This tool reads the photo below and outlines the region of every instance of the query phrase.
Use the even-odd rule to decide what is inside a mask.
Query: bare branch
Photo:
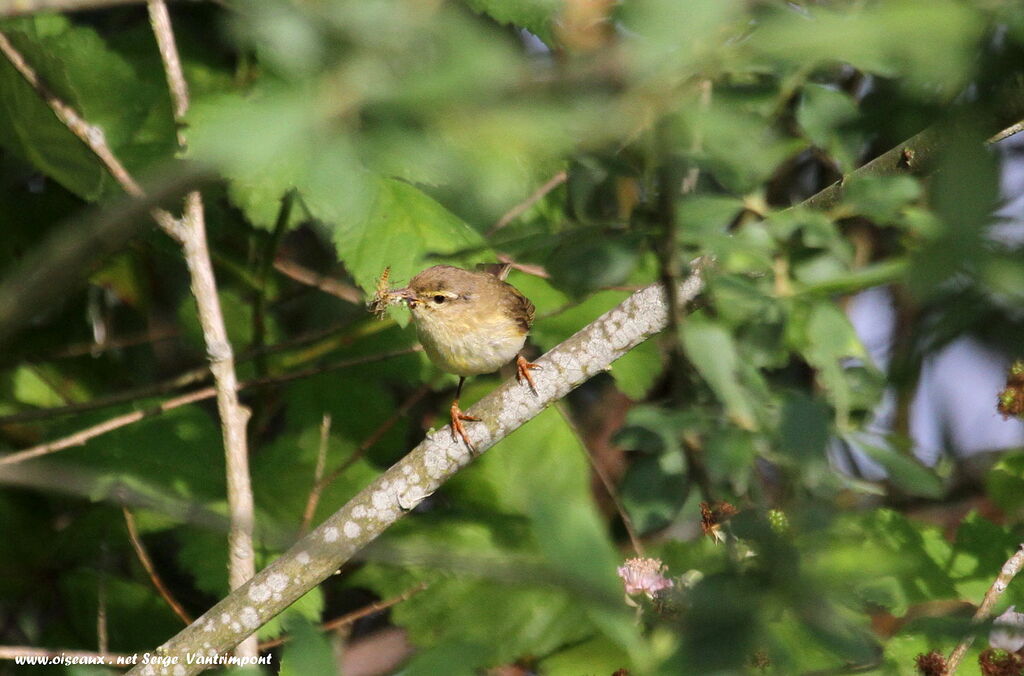
[[[428,583],[420,583],[394,597],[369,604],[364,607],[340,616],[321,625],[321,631],[333,631],[353,623],[361,619],[375,614],[405,601],[414,596],[428,587]],[[261,642],[258,646],[262,652],[283,644],[291,639],[287,635],[278,638]]]
[[[364,296],[360,290],[352,286],[341,282],[333,278],[323,275],[291,261],[279,258],[274,261],[273,266],[277,271],[298,282],[315,288],[353,304],[361,305],[364,301]]]
[[[1006,561],[978,607],[972,619],[973,623],[977,624],[988,618],[999,597],[1003,594],[1011,581],[1021,570],[1024,565],[1024,544],[1021,544],[1013,555]],[[965,654],[975,640],[973,632],[963,638],[950,655],[946,664],[945,676],[952,676],[956,671]]]
[[[987,143],[992,144],[997,143],[1007,138],[1023,131],[1024,131],[1024,120],[1022,120],[1004,129],[987,139]]]
[[[351,466],[366,454],[398,420],[407,415],[410,409],[417,403],[430,391],[431,387],[427,384],[421,387],[409,397],[375,430],[364,440],[356,450],[329,475],[325,477],[318,476],[310,493],[304,510],[300,528],[300,532],[305,533],[310,527],[323,492]]]
[[[87,11],[120,5],[135,4],[140,4],[145,0],[8,0],[5,4],[0,7],[0,18],[42,12]]]
[[[238,588],[255,574],[255,557],[253,539],[255,512],[249,467],[249,456],[246,430],[251,411],[239,402],[233,350],[227,334],[206,237],[205,216],[201,195],[196,191],[186,195],[184,216],[176,231],[177,237],[182,245],[208,356],[216,390],[217,407],[221,421],[226,461],[228,515],[231,523],[228,535],[229,588]],[[180,145],[184,146],[185,139],[180,127],[189,108],[189,95],[169,17],[164,0],[150,0],[148,6],[151,24],[159,49],[173,102],[175,119],[179,126],[177,137]],[[257,639],[253,636],[240,643],[236,652],[244,658],[258,655]]]
[[[567,180],[567,172],[563,170],[555,174],[555,175],[536,190],[523,201],[515,206],[507,212],[496,222],[491,227],[486,234],[489,237],[524,213],[531,207],[549,193]]]
[[[181,655],[204,646],[217,651],[228,650],[324,579],[474,459],[463,443],[454,441],[447,427],[428,433],[425,440],[278,559],[157,650],[160,655]],[[654,285],[637,292],[543,356],[539,361],[545,368],[534,376],[536,393],[512,379],[482,399],[466,413],[483,419],[468,429],[478,453],[482,453],[586,380],[610,367],[612,362],[652,335],[664,329],[669,319],[663,287]],[[678,289],[680,302],[690,302],[703,290],[704,283],[698,265]],[[197,673],[203,666],[185,664],[183,656],[176,665],[155,669],[156,673]],[[142,674],[141,667],[129,673]]]
[[[193,621],[191,617],[174,597],[166,586],[157,572],[138,533],[134,516],[127,507],[122,506],[123,513],[130,542],[140,562],[159,594],[178,617],[187,625]]]
[[[82,445],[94,438],[137,422],[195,402],[215,397],[217,393],[216,387],[206,387],[164,401],[150,408],[117,416],[62,438],[0,457],[0,466],[14,464],[76,446]],[[311,368],[275,376],[244,381],[240,383],[238,389],[284,383],[345,368],[379,361],[420,351],[420,345],[398,350],[340,361],[326,366]]]

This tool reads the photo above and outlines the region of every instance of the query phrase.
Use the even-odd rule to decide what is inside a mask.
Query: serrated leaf
[[[483,238],[470,226],[416,187],[393,179],[375,177],[373,195],[366,216],[328,222],[339,255],[358,284],[371,295],[384,266],[391,266],[391,279],[403,283],[423,269],[440,262],[445,255],[467,250],[477,251],[466,260],[485,260]],[[318,216],[343,213],[347,205],[336,203],[326,206],[322,200],[310,206]]]
[[[500,23],[513,25],[528,30],[549,44],[553,44],[553,22],[563,6],[562,0],[466,0],[466,4],[476,11],[487,14]]]
[[[141,78],[130,63],[110,48],[93,29],[72,24],[64,15],[43,15],[5,21],[4,33],[51,90],[80,113],[86,120],[102,129],[105,139],[115,153],[148,163],[157,157],[169,157],[175,145],[167,95],[157,84]],[[90,150],[60,122],[46,104],[7,60],[2,59],[0,67],[0,143],[24,158],[72,192],[87,200],[96,200],[109,191],[115,193],[120,190]],[[146,140],[152,146],[140,153],[131,147],[133,139],[157,107],[163,119],[162,132]]]

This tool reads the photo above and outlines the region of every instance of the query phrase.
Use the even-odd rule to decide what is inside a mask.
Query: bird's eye
[[[433,297],[434,302],[438,304],[443,304],[446,300],[446,296],[439,294]]]

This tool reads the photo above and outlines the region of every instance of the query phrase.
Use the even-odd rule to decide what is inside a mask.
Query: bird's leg
[[[453,440],[457,441],[460,436],[471,452],[475,454],[475,448],[471,442],[461,421],[477,421],[481,420],[480,418],[463,414],[459,406],[459,400],[465,377],[460,376],[460,378],[455,398],[450,408],[451,426],[451,432]]]
[[[530,362],[521,355],[517,355],[516,361],[517,373],[517,381],[521,383],[525,379],[534,393],[537,391],[534,381],[530,373],[531,370],[540,370],[544,367],[538,364]]]

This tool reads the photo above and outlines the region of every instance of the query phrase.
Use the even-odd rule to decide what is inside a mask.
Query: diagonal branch
[[[987,619],[996,603],[1013,579],[1024,567],[1024,544],[1020,544],[1016,551],[1003,565],[999,573],[986,593],[978,607],[972,619],[973,623],[977,624]],[[973,642],[975,636],[973,632],[962,639],[951,654],[946,664],[944,676],[951,676],[956,673],[960,663]]]
[[[153,664],[147,673],[188,674],[200,671],[203,665],[188,664],[184,655],[201,649],[225,652],[322,581],[474,459],[461,442],[454,442],[447,428],[429,433],[424,441],[279,558],[158,649],[158,654],[179,657],[178,663],[161,668]],[[661,284],[642,289],[543,356],[538,362],[545,367],[534,376],[536,393],[510,379],[466,412],[484,420],[468,430],[479,453],[484,452],[544,409],[593,376],[608,369],[612,362],[668,325],[667,305]],[[691,302],[703,290],[702,266],[698,264],[679,287],[679,302]],[[143,674],[141,666],[128,673]]]

